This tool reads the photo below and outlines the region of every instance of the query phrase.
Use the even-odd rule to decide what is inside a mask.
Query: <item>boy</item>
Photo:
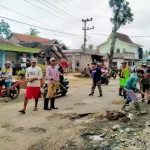
[[[144,74],[144,71],[140,69],[138,71],[137,69],[137,74],[135,74],[128,79],[125,84],[124,88],[126,92],[127,97],[121,109],[124,111],[126,111],[125,108],[129,102],[130,101],[132,101],[134,104],[136,110],[138,114],[142,114],[146,112],[142,111],[141,110],[140,105],[139,105],[137,97],[135,93],[133,92],[136,91],[142,94],[143,96],[144,94],[144,92],[143,91],[138,89],[136,86],[136,85],[138,81],[139,76],[141,78],[143,78]]]

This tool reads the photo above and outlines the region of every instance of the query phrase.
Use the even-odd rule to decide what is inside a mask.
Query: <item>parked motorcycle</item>
[[[105,84],[108,85],[109,83],[109,81],[106,73],[103,73],[101,76],[101,84]]]
[[[9,95],[11,99],[15,99],[19,96],[20,92],[20,81],[16,80],[13,80],[12,83],[12,85],[9,89],[9,94],[11,95]],[[6,86],[0,86],[0,97],[6,97],[7,95],[7,91],[5,87]],[[4,78],[0,77],[1,80],[4,80],[2,79]]]
[[[59,91],[59,86],[56,90],[56,95],[62,94],[60,95],[65,96],[68,91],[69,87],[68,84],[69,86],[69,82],[67,78],[66,78],[62,81],[64,82],[60,85],[60,89]],[[44,99],[46,96],[48,91],[48,87],[46,82],[43,87],[44,92],[43,95]]]

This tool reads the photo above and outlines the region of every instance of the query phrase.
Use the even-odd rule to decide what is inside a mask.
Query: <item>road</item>
[[[73,114],[94,113],[101,112],[101,113],[106,110],[113,110],[120,109],[120,105],[113,105],[111,100],[122,99],[118,95],[118,87],[119,81],[117,80],[111,79],[109,85],[102,85],[103,93],[103,97],[99,97],[98,89],[96,89],[94,96],[89,97],[88,94],[90,93],[91,83],[92,83],[91,79],[81,79],[70,77],[68,77],[70,82],[70,87],[69,91],[65,97],[58,97],[56,100],[56,105],[59,109],[58,110],[46,111],[43,110],[43,99],[40,99],[38,107],[38,111],[34,112],[33,110],[34,102],[33,100],[29,101],[27,108],[26,114],[22,115],[17,112],[22,109],[25,91],[21,89],[21,93],[17,100],[12,100],[8,103],[5,103],[3,99],[0,99],[0,150],[32,150],[36,149],[40,150],[47,149],[45,150],[61,149],[65,144],[68,140],[68,137],[73,138],[79,139],[78,142],[83,142],[78,136],[77,132],[84,128],[84,126],[76,126],[70,122],[67,116],[71,116],[69,115]],[[46,142],[50,143],[50,146],[45,147],[46,144],[42,144]],[[39,145],[42,146],[44,147],[39,147]]]

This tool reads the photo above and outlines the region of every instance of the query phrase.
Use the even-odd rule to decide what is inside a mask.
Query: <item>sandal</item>
[[[36,106],[33,111],[37,111],[38,109]]]
[[[25,114],[25,111],[23,110],[18,111],[23,114]]]

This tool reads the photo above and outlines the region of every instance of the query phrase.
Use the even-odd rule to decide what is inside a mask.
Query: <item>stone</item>
[[[89,139],[96,141],[101,141],[105,140],[98,135],[93,135],[95,136],[90,136]]]
[[[103,137],[107,134],[104,133],[99,136],[102,137]]]
[[[120,129],[120,127],[117,123],[117,125],[115,125],[111,128],[115,131],[116,131]]]
[[[125,131],[126,132],[131,132],[131,129],[130,128],[126,128]]]
[[[124,130],[122,129],[121,128],[120,133],[124,133]]]

